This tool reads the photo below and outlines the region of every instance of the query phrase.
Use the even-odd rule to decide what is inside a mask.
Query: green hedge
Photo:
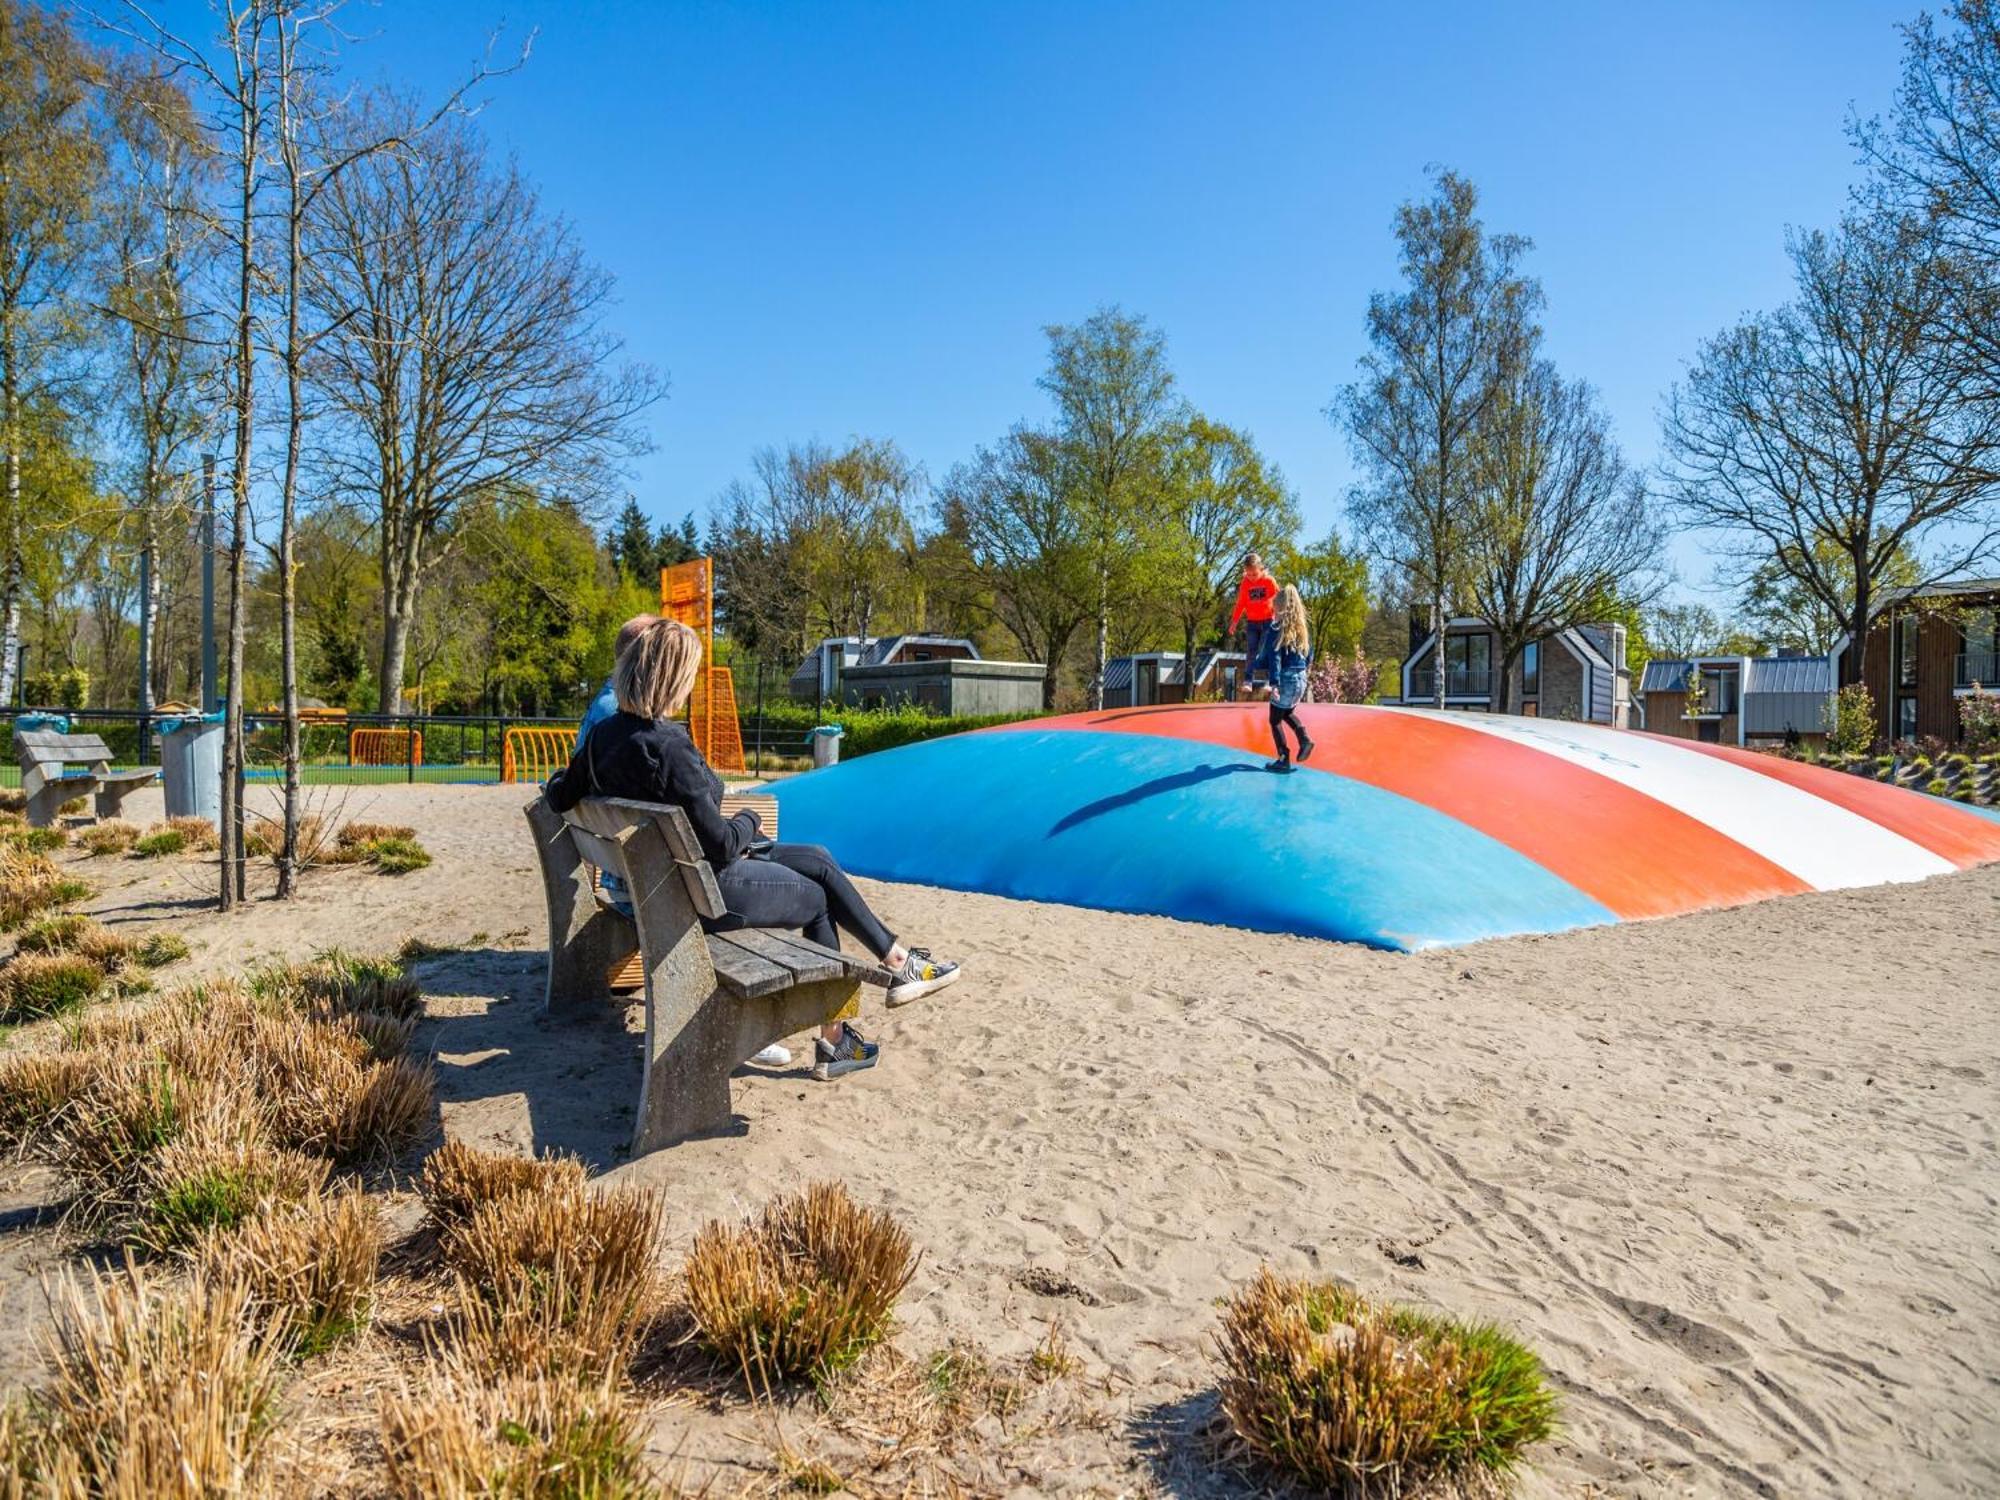
[[[838,724],[844,729],[840,753],[844,760],[914,742],[1042,716],[1038,714],[938,715],[911,706],[891,709],[815,709],[807,705],[779,704],[768,706],[762,720],[761,740],[766,750],[781,754],[809,754],[808,731],[820,724]],[[747,748],[758,738],[758,721],[754,715],[740,716],[740,728]]]

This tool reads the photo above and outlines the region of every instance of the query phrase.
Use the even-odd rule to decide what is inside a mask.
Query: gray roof
[[[1666,692],[1685,692],[1692,663],[1682,660],[1651,659],[1647,663],[1643,672],[1639,691],[1643,693]]]
[[[1719,657],[1702,659],[1704,665],[1724,666],[1741,661],[1746,669],[1741,689],[1745,695],[1787,693],[1831,695],[1835,687],[1835,669],[1829,656],[1782,656],[1754,658]],[[1693,663],[1683,660],[1654,659],[1646,663],[1639,690],[1642,694],[1660,692],[1685,692]]]
[[[974,659],[978,659],[979,654],[973,642],[967,638],[954,638],[928,634],[904,634],[891,637],[879,638],[870,643],[862,654],[859,665],[877,665],[887,660],[905,645],[942,645],[965,648]]]
[[[1749,663],[1749,676],[1743,690],[1748,693],[1797,693],[1830,694],[1835,690],[1835,670],[1830,658],[1822,656],[1790,656],[1752,659]]]

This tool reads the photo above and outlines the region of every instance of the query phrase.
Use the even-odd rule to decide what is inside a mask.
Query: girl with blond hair
[[[696,748],[687,725],[679,721],[700,670],[701,642],[691,628],[663,618],[645,626],[618,657],[612,677],[619,711],[591,730],[566,769],[549,782],[545,795],[556,812],[566,811],[588,796],[616,797],[672,805],[685,813],[729,911],[717,926],[795,929],[824,947],[839,948],[839,931],[849,932],[894,974],[887,1003],[896,1007],[942,988],[958,978],[958,965],[933,959],[927,949],[906,947],[882,925],[824,847],[765,840],[756,812],[747,809],[725,819],[720,811],[723,784]],[[848,1022],[826,1026],[816,1045],[815,1078],[828,1080],[875,1065],[880,1049]]]
[[[1305,607],[1296,585],[1286,585],[1279,594],[1271,630],[1265,641],[1261,665],[1265,678],[1273,685],[1267,713],[1278,757],[1266,769],[1286,774],[1295,769],[1283,729],[1289,725],[1298,742],[1297,760],[1304,763],[1315,748],[1295,710],[1304,692],[1311,651]]]

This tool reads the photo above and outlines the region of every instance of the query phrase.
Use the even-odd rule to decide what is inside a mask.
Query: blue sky
[[[1786,294],[1785,227],[1830,222],[1856,173],[1843,122],[1888,104],[1909,6],[1848,0],[1684,0],[1680,3],[1192,4],[582,3],[578,0],[406,0],[346,14],[368,37],[349,57],[355,71],[439,86],[476,53],[496,21],[514,38],[539,27],[530,64],[490,89],[485,119],[621,281],[619,325],[632,351],[672,377],[633,486],[646,509],[663,520],[704,509],[761,445],[861,434],[894,438],[935,477],[1024,415],[1041,416],[1042,327],[1118,302],[1164,329],[1185,394],[1213,417],[1248,428],[1297,489],[1313,532],[1335,522],[1350,473],[1344,442],[1322,411],[1356,363],[1368,293],[1395,280],[1391,211],[1424,187],[1427,164],[1450,164],[1480,185],[1488,225],[1530,235],[1547,296],[1548,347],[1563,369],[1599,386],[1629,458],[1654,461],[1660,400],[1704,335]],[[1688,589],[1709,581],[1699,543],[1674,549]]]

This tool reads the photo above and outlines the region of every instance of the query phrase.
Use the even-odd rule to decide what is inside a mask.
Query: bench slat
[[[153,781],[159,773],[152,769],[134,769],[132,770],[109,770],[93,773],[100,782],[140,785]]]
[[[888,971],[872,959],[861,958],[843,951],[838,952],[823,947],[797,933],[778,929],[757,929],[765,938],[783,943],[810,955],[822,955],[840,961],[848,975],[863,983],[887,987],[893,978]]]
[[[640,822],[651,821],[659,826],[678,865],[692,903],[699,914],[714,920],[726,915],[727,909],[692,832],[679,808],[621,798],[586,798],[564,817],[571,823],[610,836]]]
[[[21,759],[35,763],[48,763],[68,760],[81,761],[106,760],[111,759],[111,752],[105,741],[96,736],[67,736],[45,731],[24,731],[15,736],[17,752]]]
[[[797,982],[789,971],[748,947],[735,941],[737,933],[717,933],[708,935],[709,955],[718,979],[737,999],[750,999],[791,988]]]
[[[715,939],[724,938],[788,972],[795,982],[803,983],[842,978],[848,973],[848,967],[844,958],[810,943],[792,944],[783,933],[755,928],[740,928],[712,935]]]

